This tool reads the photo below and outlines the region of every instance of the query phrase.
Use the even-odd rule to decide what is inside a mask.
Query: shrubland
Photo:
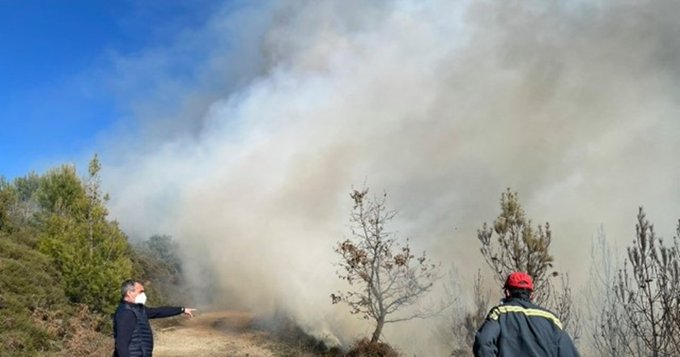
[[[133,245],[114,220],[109,219],[106,204],[108,196],[102,193],[99,186],[100,163],[96,155],[90,163],[87,177],[80,178],[73,166],[63,165],[40,175],[33,173],[10,181],[0,178],[0,355],[30,355],[41,354],[79,356],[106,355],[111,353],[112,337],[111,317],[119,298],[119,283],[131,277],[141,280],[159,281],[150,287],[157,302],[165,301],[172,285],[179,283],[179,260],[168,259],[175,253],[171,238],[151,238],[146,242]]]

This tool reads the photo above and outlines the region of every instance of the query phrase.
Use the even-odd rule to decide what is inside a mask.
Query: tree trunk
[[[370,343],[374,343],[378,342],[380,335],[381,335],[384,324],[384,317],[380,317],[377,321],[376,329],[374,331]]]

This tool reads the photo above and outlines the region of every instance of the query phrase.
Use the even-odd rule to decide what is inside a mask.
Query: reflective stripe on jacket
[[[506,300],[502,305],[494,307],[489,313],[486,320],[475,335],[474,354],[477,357],[565,357],[579,356],[568,334],[563,331],[563,327],[560,321],[553,313],[538,306],[525,299],[513,298]]]

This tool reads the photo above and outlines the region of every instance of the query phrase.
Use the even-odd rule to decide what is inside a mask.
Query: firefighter
[[[505,296],[500,305],[491,309],[485,321],[476,334],[473,349],[475,357],[570,357],[579,355],[569,335],[563,330],[563,326],[555,314],[531,302],[534,287],[532,277],[522,272],[512,272],[508,277],[503,287]]]

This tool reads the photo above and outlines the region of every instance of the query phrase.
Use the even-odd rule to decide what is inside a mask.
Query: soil
[[[225,311],[200,313],[191,319],[181,318],[176,325],[163,328],[154,327],[154,357],[176,357],[223,356],[246,357],[273,357],[278,356],[272,350],[274,346],[267,342],[269,339],[266,332],[252,328],[253,315],[245,312]]]

